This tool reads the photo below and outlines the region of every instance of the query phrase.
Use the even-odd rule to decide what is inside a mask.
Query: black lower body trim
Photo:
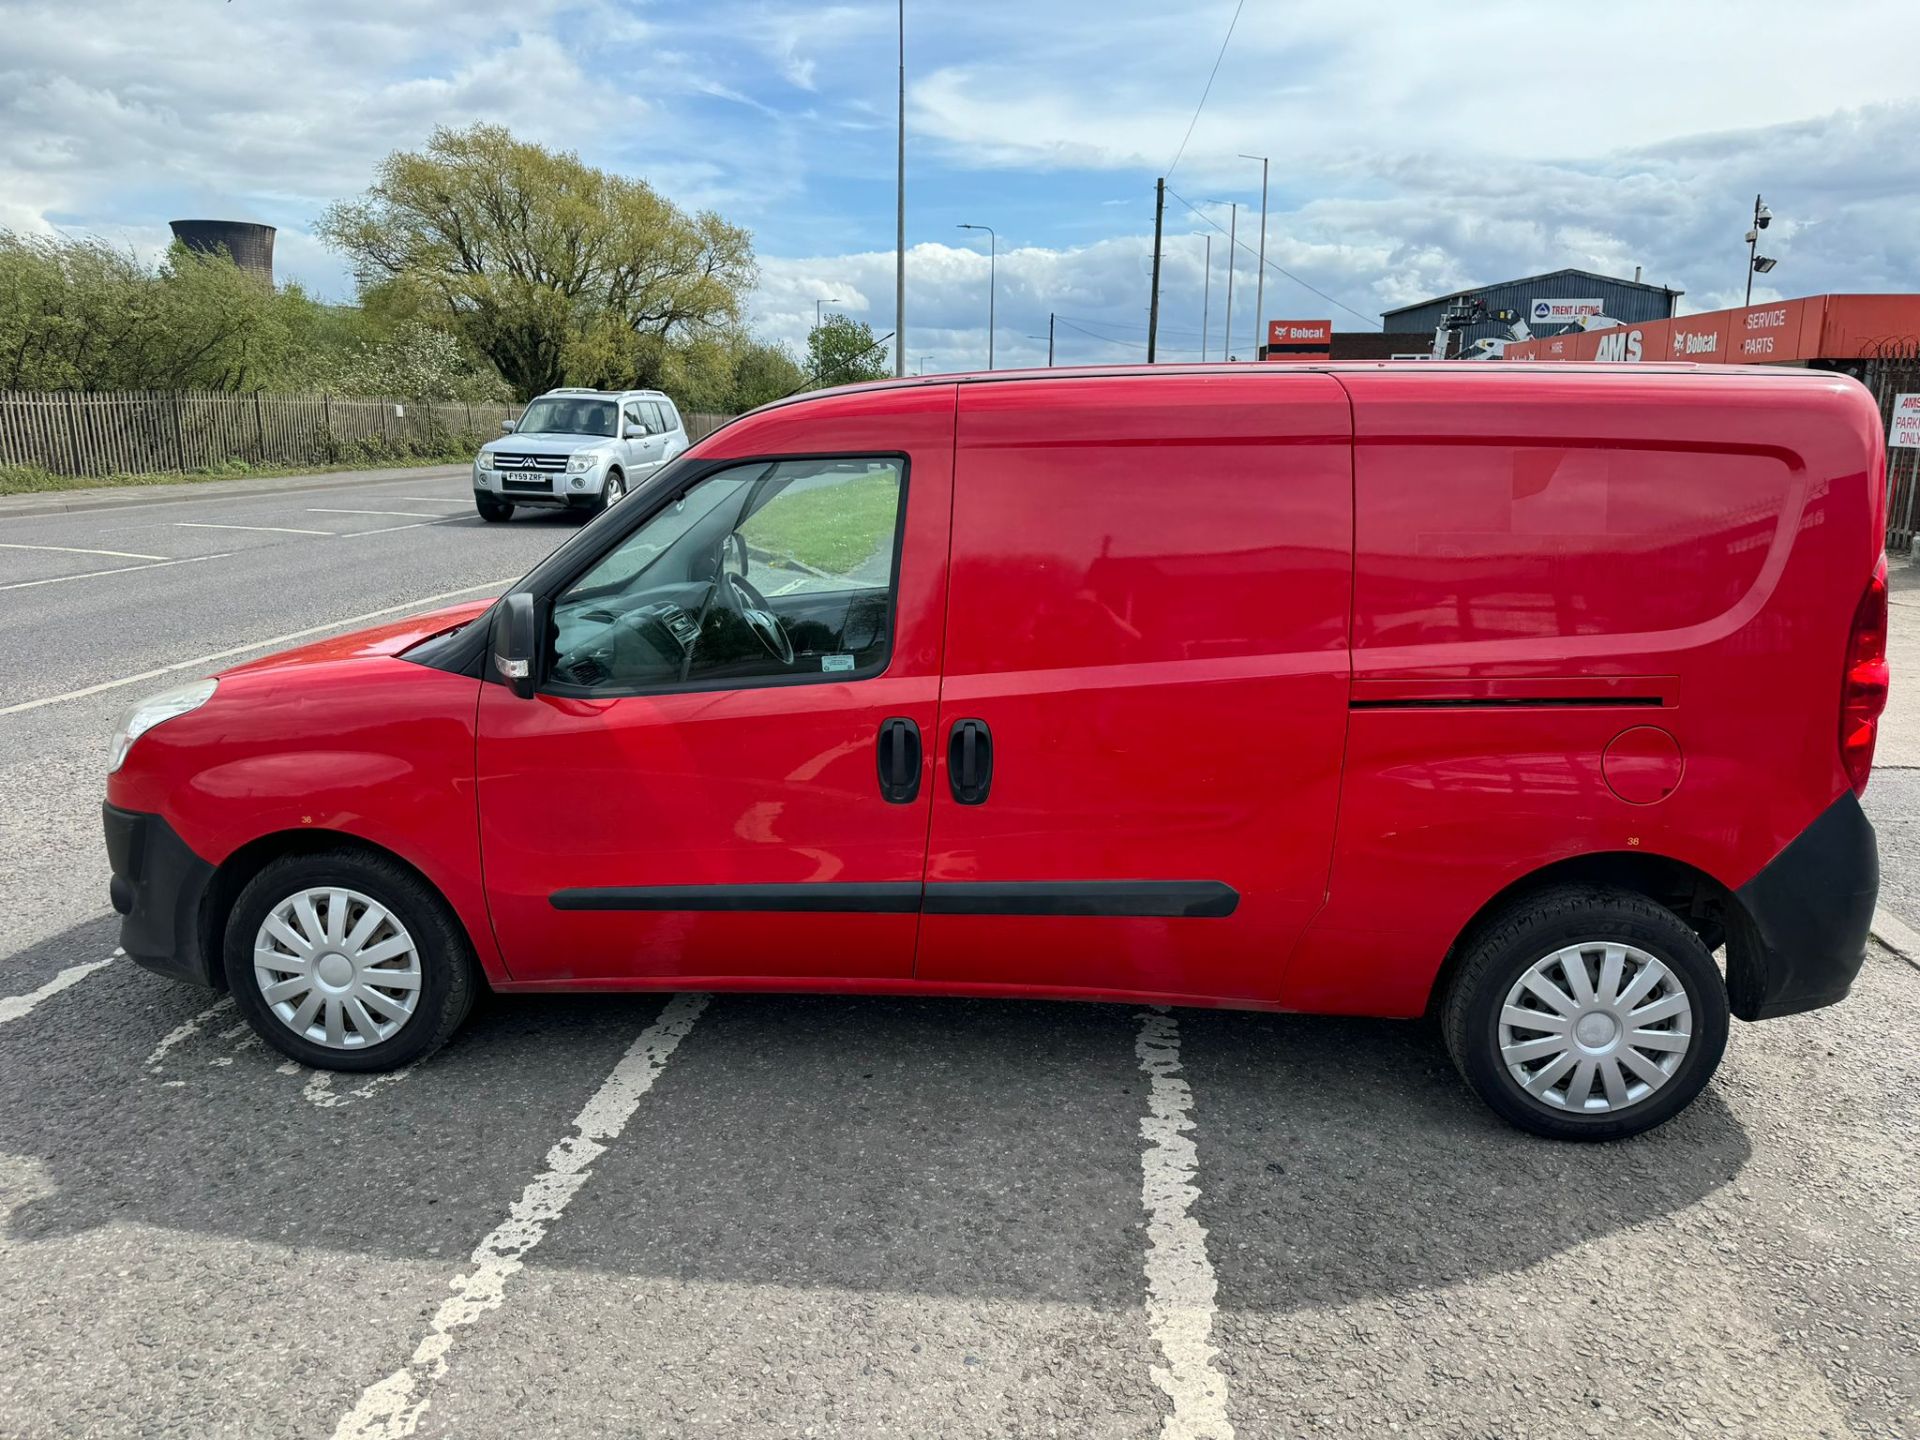
[[[1240,896],[1232,887],[1217,881],[1135,881],[1085,882],[940,882],[927,884],[924,909],[927,914],[1219,918],[1233,914]]]
[[[1029,882],[839,883],[608,887],[564,889],[550,895],[554,909],[572,911],[682,911],[984,915],[1216,918],[1233,914],[1239,893],[1220,881],[1142,881]]]
[[[1839,797],[1774,859],[1736,892],[1740,905],[1728,933],[1728,979],[1730,1007],[1736,1016],[1749,1021],[1789,1015],[1836,1003],[1847,995],[1864,959],[1879,886],[1877,842],[1872,826],[1850,789]]]
[[[865,884],[824,882],[792,885],[756,884],[577,888],[553,892],[549,901],[555,910],[632,911],[687,911],[828,913],[916,913],[921,907],[921,886],[914,882]]]
[[[218,989],[224,982],[207,952],[203,905],[215,868],[192,852],[161,816],[118,809],[110,804],[103,807],[104,828],[111,873],[109,900],[121,917],[121,946],[141,966],[168,977]]]

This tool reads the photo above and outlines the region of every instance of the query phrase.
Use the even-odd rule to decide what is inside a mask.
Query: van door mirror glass
[[[536,674],[536,616],[533,596],[517,592],[507,596],[495,614],[491,637],[491,660],[496,674],[518,698],[529,699],[535,694]]]
[[[723,539],[720,561],[720,570],[723,576],[745,578],[748,572],[748,553],[745,538],[737,531],[732,531]]]

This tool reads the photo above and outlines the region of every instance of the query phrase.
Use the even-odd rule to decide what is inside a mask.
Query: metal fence
[[[1887,550],[1897,553],[1913,553],[1916,528],[1920,523],[1920,449],[1903,447],[1887,450]],[[1896,395],[1904,393],[1920,393],[1920,362],[1911,357],[1869,360],[1860,376],[1879,402],[1883,435],[1889,429]]]
[[[471,453],[523,407],[499,403],[425,402],[383,397],[300,396],[207,392],[0,392],[0,466],[21,465],[72,476],[205,470],[236,462],[259,465],[315,465]],[[731,417],[703,412],[683,414],[691,439],[701,438]]]

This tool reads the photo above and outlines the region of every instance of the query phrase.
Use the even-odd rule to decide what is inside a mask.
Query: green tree
[[[839,314],[826,317],[807,337],[807,372],[815,386],[828,386],[881,379],[891,375],[890,357],[885,347],[877,343],[870,326]]]
[[[332,206],[321,225],[322,237],[348,257],[373,308],[434,315],[487,357],[523,398],[564,383],[608,385],[661,382],[675,348],[735,326],[755,276],[750,236],[711,212],[687,214],[642,182],[593,169],[576,156],[515,140],[503,126],[481,124],[465,130],[437,129],[422,153],[397,152],[387,157],[365,198]]]
[[[153,390],[194,389],[383,395],[428,400],[500,400],[511,395],[491,365],[452,334],[412,317],[369,313],[356,307],[321,304],[293,285],[275,290],[222,256],[201,254],[176,246],[156,265],[93,239],[24,237],[0,230],[0,389]]]

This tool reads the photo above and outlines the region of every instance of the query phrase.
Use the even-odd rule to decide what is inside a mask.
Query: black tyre
[[[513,504],[484,494],[476,493],[475,501],[477,511],[483,520],[490,523],[502,522],[511,518],[515,508]]]
[[[381,855],[344,849],[279,859],[266,865],[242,890],[227,921],[222,959],[235,1004],[264,1041],[306,1066],[339,1071],[385,1071],[415,1062],[443,1045],[467,1015],[479,982],[467,938],[445,901],[408,869]]]
[[[1643,1133],[1672,1118],[1699,1094],[1720,1064],[1729,1029],[1726,986],[1707,948],[1691,928],[1667,908],[1633,892],[1590,886],[1562,886],[1525,896],[1472,937],[1440,1011],[1443,1034],[1455,1064],[1474,1091],[1503,1118],[1538,1135],[1573,1140],[1612,1140]]]
[[[598,508],[601,513],[612,508],[627,493],[624,473],[615,468],[609,472],[603,484]]]

